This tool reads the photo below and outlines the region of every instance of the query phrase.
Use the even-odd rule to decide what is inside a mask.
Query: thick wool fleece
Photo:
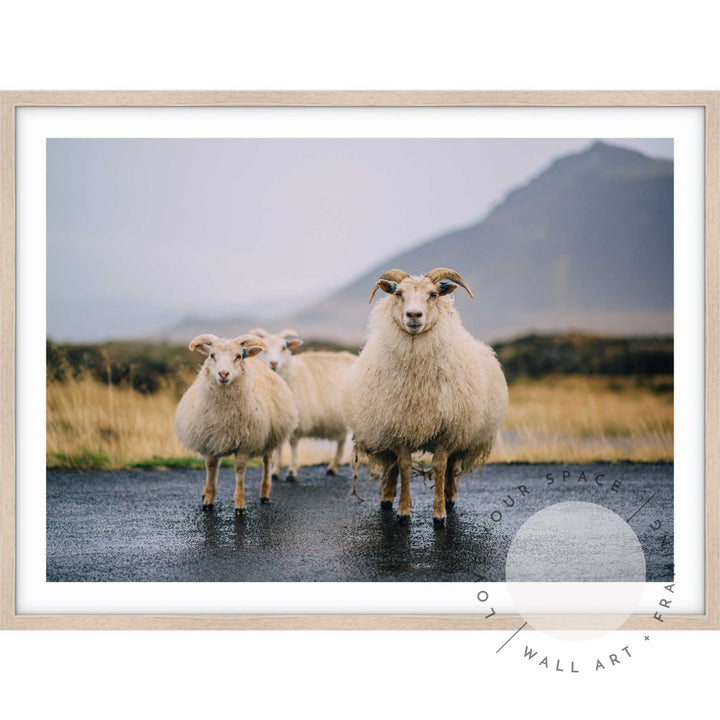
[[[253,456],[269,453],[284,442],[296,426],[298,416],[292,394],[286,383],[259,360],[249,358],[242,361],[240,375],[227,386],[218,384],[212,376],[207,359],[201,368],[196,379],[180,400],[175,417],[176,436],[190,450],[204,455],[225,456],[240,452]]]
[[[392,297],[386,297],[375,306],[369,322],[369,340],[360,355],[344,391],[347,419],[359,449],[374,454],[393,452],[400,446],[410,447],[411,452],[421,450],[432,452],[441,447],[461,461],[464,471],[486,460],[503,419],[508,405],[508,391],[504,375],[493,349],[474,339],[463,327],[451,298],[439,298],[437,322],[426,332],[412,336],[399,327],[392,316]]]
[[[334,440],[343,440],[348,432],[344,417],[341,392],[357,357],[347,352],[325,352],[319,351],[303,353],[293,357],[286,372],[282,373],[293,394],[299,413],[299,421],[294,434],[298,437],[305,437]]]

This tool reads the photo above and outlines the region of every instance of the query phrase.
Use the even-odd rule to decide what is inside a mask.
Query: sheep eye
[[[438,297],[438,293],[434,291],[430,293],[429,296],[432,299],[434,299]]]
[[[214,360],[215,358],[215,353],[211,353],[210,356],[210,358]]]
[[[241,360],[239,359],[242,359],[242,355],[238,354],[237,356],[236,354],[235,361]]]
[[[393,294],[400,299],[404,298],[403,297],[403,293],[401,291],[397,291]]]

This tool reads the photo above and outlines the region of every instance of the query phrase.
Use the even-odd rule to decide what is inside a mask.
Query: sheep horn
[[[189,350],[194,351],[205,346],[210,346],[219,339],[218,336],[212,334],[206,333],[197,336],[190,341],[189,346]],[[207,355],[207,352],[203,353]],[[202,348],[200,351],[202,352]]]
[[[260,347],[264,350],[267,351],[267,346],[264,340],[258,336],[253,334],[244,334],[233,339],[233,341],[243,347],[248,344],[256,345]]]
[[[473,294],[459,273],[448,268],[440,268],[436,268],[424,274],[436,285],[441,279],[447,279],[457,283],[457,284],[465,289],[471,298],[474,298]]]
[[[376,283],[369,300],[371,304],[373,299],[381,281],[386,280],[392,281],[398,283],[410,276],[407,272],[397,269],[392,269],[387,271],[380,277]]]

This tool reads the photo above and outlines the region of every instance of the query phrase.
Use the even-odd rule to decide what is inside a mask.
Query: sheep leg
[[[299,465],[298,458],[298,449],[299,437],[294,435],[290,437],[291,457],[291,461],[286,478],[287,481],[293,481],[297,479]]]
[[[398,465],[397,461],[391,461],[384,469],[381,487],[381,509],[391,510],[393,503],[396,493],[398,477]]]
[[[445,480],[445,493],[446,509],[450,509],[455,505],[458,485],[458,479],[461,467],[461,460],[450,458],[447,464],[447,468]]]
[[[273,480],[279,479],[279,476],[282,471],[282,444],[273,452],[273,461],[271,471],[271,475]]]
[[[400,476],[401,485],[398,512],[398,520],[402,523],[409,523],[411,510],[410,480],[412,465],[412,457],[408,447],[402,447],[397,452],[397,460]]]
[[[235,516],[245,515],[246,509],[244,480],[248,456],[249,455],[237,452],[234,463],[234,468],[236,479],[236,485],[234,497]]]
[[[359,501],[364,502],[364,498],[360,496],[357,490],[357,485],[359,477],[359,467],[360,463],[358,449],[353,445],[353,450],[351,459],[352,481],[351,494],[356,497]]]
[[[433,523],[436,529],[444,527],[446,518],[445,483],[445,477],[448,464],[448,452],[438,448],[433,455],[432,466],[434,486]]]
[[[346,441],[346,437],[341,438],[343,439],[338,440],[336,452],[335,456],[333,460],[328,467],[327,472],[328,475],[335,475],[342,461]]]
[[[260,486],[260,500],[262,504],[267,504],[270,502],[270,498],[272,483],[272,477],[270,469],[271,465],[271,453],[266,453],[263,457],[263,474]]]
[[[212,510],[214,506],[216,491],[216,485],[219,467],[220,458],[212,455],[205,456],[206,472],[206,481],[203,489],[202,506],[202,510]]]

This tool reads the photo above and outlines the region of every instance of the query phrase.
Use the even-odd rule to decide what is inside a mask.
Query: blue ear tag
[[[290,341],[288,340],[285,341],[285,346],[288,347],[289,347],[289,345]]]
[[[452,283],[442,280],[444,281],[440,281],[439,285],[440,289],[443,294],[447,292],[450,288],[452,284]]]
[[[245,347],[243,347],[242,350],[242,357],[243,359],[247,357],[247,351]]]
[[[395,292],[397,288],[397,283],[393,281],[392,283],[392,287],[394,293]]]

